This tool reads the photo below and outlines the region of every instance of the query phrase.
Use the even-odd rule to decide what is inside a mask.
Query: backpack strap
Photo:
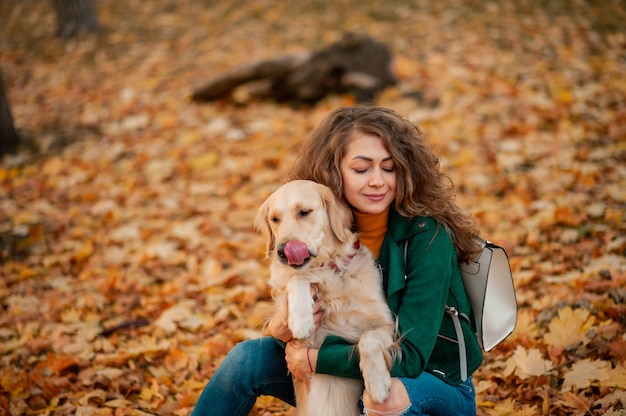
[[[471,323],[470,318],[465,314],[461,312],[455,307],[446,304],[444,310],[452,319],[457,338],[456,342],[458,343],[459,354],[460,376],[462,381],[466,381],[468,377],[468,369],[467,354],[464,334],[462,330],[461,319]],[[403,250],[405,271],[405,282],[408,278],[408,249],[410,237],[404,240]],[[449,290],[454,298],[457,299],[451,288]],[[438,333],[438,337],[448,339],[450,339]]]
[[[454,307],[450,307],[447,303],[445,306],[445,311],[452,319],[457,337],[459,353],[459,360],[461,381],[466,381],[468,377],[467,370],[467,355],[464,336],[461,325],[460,318],[458,317],[462,314]]]

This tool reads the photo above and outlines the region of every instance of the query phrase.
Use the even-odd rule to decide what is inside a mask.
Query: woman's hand
[[[316,286],[311,285],[311,295],[314,301],[313,309],[315,329],[317,330],[319,327],[324,314],[324,311],[321,305],[321,301],[319,297],[318,290]]]
[[[318,350],[304,346],[301,346],[294,342],[290,342],[286,344],[285,355],[285,359],[290,373],[296,378],[304,382],[308,387],[311,377],[315,372],[317,362]]]
[[[288,327],[286,317],[277,312],[271,319],[268,325],[268,329],[271,336],[286,343],[290,341],[293,337],[291,332]]]

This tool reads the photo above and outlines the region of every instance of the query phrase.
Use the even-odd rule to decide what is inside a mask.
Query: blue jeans
[[[231,350],[205,387],[191,416],[247,416],[252,409],[258,396],[263,395],[273,396],[295,406],[295,396],[291,377],[288,372],[284,356],[284,349],[270,337],[241,342]],[[411,408],[404,414],[414,416],[418,415],[443,416],[472,416],[476,415],[475,393],[471,378],[458,386],[450,386],[433,375],[424,372],[417,378],[400,378],[406,387],[412,402]]]
[[[287,368],[284,349],[271,337],[241,342],[230,351],[205,387],[191,416],[247,416],[252,409],[258,396],[266,395],[275,397],[295,406],[295,395],[292,380]]]
[[[399,378],[405,386],[409,394],[411,402],[411,407],[403,414],[411,416],[425,415],[436,416],[476,416],[476,410],[475,391],[471,377],[467,380],[456,386],[449,385],[433,375],[424,371],[418,378]]]

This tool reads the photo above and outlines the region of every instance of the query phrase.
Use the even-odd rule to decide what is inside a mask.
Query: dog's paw
[[[292,333],[294,339],[304,339],[309,337],[315,329],[313,310],[313,306],[314,302],[311,296],[311,290],[309,281],[305,278],[301,276],[296,276],[291,279],[287,285],[288,297],[288,326]]]
[[[386,368],[380,373],[376,374],[372,374],[366,379],[364,375],[365,385],[365,389],[368,393],[372,400],[378,403],[382,403],[388,398],[392,382],[392,380]]]
[[[291,311],[288,317],[288,326],[292,333],[292,336],[296,339],[306,339],[314,332],[315,328],[313,313],[306,313],[309,311],[297,311],[303,313],[293,313],[296,311]]]
[[[387,399],[391,387],[392,381],[391,377],[383,356],[382,355],[377,357],[369,357],[361,361],[361,367],[364,379],[365,389],[373,400],[378,403],[381,403]]]

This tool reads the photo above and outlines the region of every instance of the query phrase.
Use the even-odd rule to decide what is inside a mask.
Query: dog
[[[328,334],[338,335],[354,343],[363,380],[319,374],[312,374],[308,390],[304,382],[294,378],[297,416],[340,416],[360,415],[359,401],[364,389],[377,402],[382,403],[388,396],[391,384],[390,368],[399,355],[394,319],[383,293],[380,271],[370,251],[359,243],[357,234],[351,231],[353,219],[350,209],[338,200],[328,187],[311,181],[295,180],[282,185],[261,204],[255,219],[255,225],[267,238],[266,253],[270,262],[270,288],[279,313],[286,317],[295,342],[311,348],[319,348]],[[311,287],[315,289],[324,313],[319,328],[315,328],[313,313],[314,302]]]

